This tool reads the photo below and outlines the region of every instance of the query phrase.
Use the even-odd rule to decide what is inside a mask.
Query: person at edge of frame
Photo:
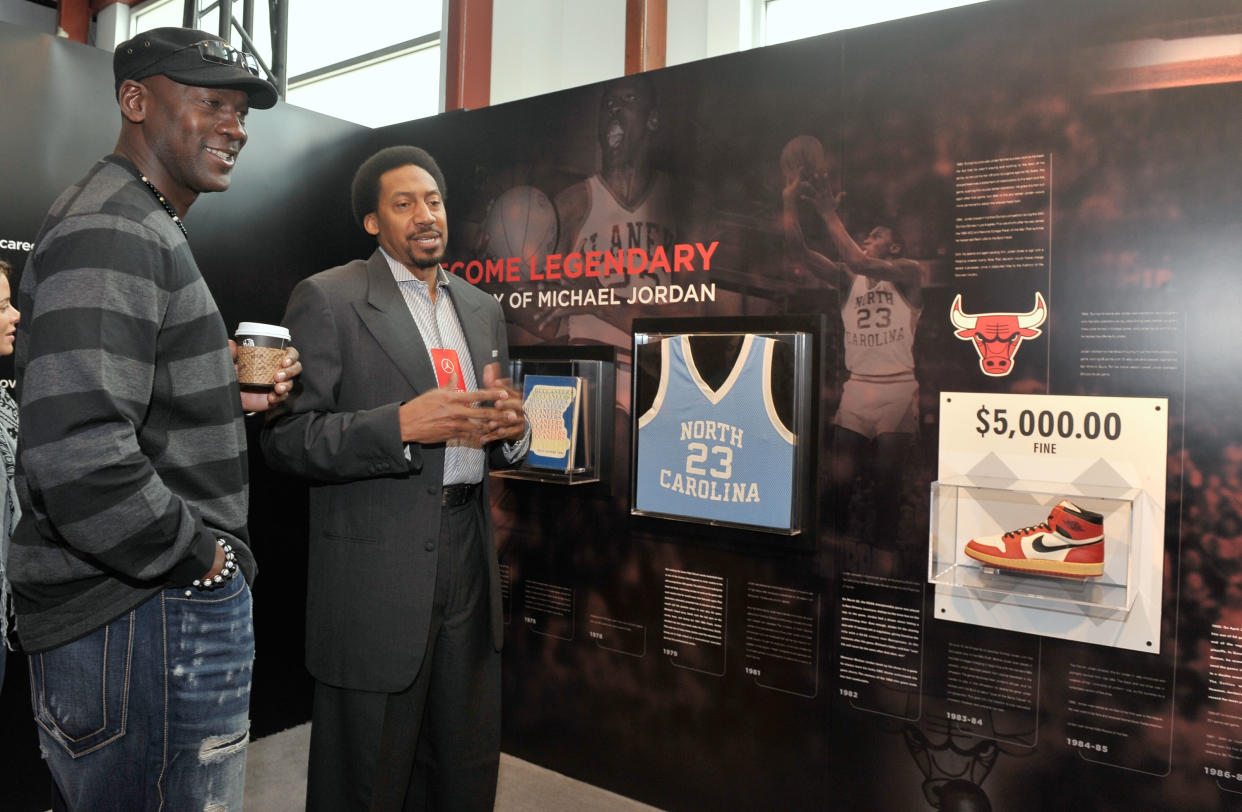
[[[9,642],[8,638],[11,597],[6,571],[8,549],[13,530],[20,518],[20,509],[14,482],[15,456],[19,420],[17,404],[5,386],[0,392],[0,462],[3,466],[0,473],[4,480],[0,484],[0,690],[3,686]],[[13,268],[6,260],[0,260],[0,356],[12,355],[15,349],[16,329],[22,315],[13,304],[11,286]]]

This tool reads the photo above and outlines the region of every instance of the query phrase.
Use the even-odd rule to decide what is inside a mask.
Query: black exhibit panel
[[[195,253],[228,321],[276,321],[296,280],[374,249],[348,212],[347,187],[356,164],[383,145],[423,145],[445,169],[450,270],[494,296],[505,310],[516,376],[531,375],[545,451],[565,464],[527,467],[490,483],[505,603],[503,750],[663,809],[1046,809],[1054,792],[1071,808],[1232,809],[1242,794],[1242,599],[1237,562],[1242,543],[1242,378],[1226,337],[1242,294],[1242,135],[1235,124],[1242,94],[1236,2],[1018,0],[987,3],[716,58],[487,108],[368,130],[283,105],[254,113],[232,191],[199,200],[186,222]],[[5,141],[0,254],[20,267],[46,205],[116,139],[104,53],[0,26]],[[302,666],[306,485],[273,475],[253,456],[251,529],[259,562],[254,730],[260,736],[309,718],[309,680]],[[43,786],[18,655],[1,696],[5,784],[36,809]],[[778,521],[760,508],[768,493],[781,499]]]

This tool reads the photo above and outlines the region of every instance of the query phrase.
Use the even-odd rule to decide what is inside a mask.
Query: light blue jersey
[[[695,518],[786,529],[791,526],[795,436],[783,426],[775,410],[771,389],[772,361],[776,340],[747,334],[730,374],[718,390],[711,390],[695,366],[688,335],[674,336],[661,341],[661,374],[657,393],[650,409],[639,419],[635,507],[639,510]]]

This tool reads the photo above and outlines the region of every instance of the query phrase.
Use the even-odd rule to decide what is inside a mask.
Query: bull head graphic
[[[1047,307],[1041,293],[1035,292],[1035,308],[1027,313],[1001,313],[969,314],[962,312],[961,293],[956,296],[951,306],[950,317],[956,329],[955,336],[962,340],[971,341],[978,353],[982,372],[988,376],[999,377],[1007,375],[1012,371],[1014,355],[1024,339],[1039,337],[1042,332],[1038,327],[1047,319]]]

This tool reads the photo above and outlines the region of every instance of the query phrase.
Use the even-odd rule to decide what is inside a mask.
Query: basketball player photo
[[[903,467],[913,451],[919,424],[919,386],[915,371],[914,339],[923,306],[922,265],[905,256],[905,245],[894,223],[867,224],[870,229],[855,237],[843,222],[837,208],[843,195],[828,186],[822,147],[814,137],[802,135],[788,141],[780,160],[784,181],[782,220],[789,256],[809,269],[822,283],[837,290],[846,374],[834,425],[832,476],[833,520],[840,535],[852,525],[862,525],[865,543],[888,548],[896,547]],[[856,522],[851,514],[856,502],[855,483],[863,460],[869,460],[874,522]],[[808,246],[801,223],[802,211],[819,221],[828,236],[835,260]]]

